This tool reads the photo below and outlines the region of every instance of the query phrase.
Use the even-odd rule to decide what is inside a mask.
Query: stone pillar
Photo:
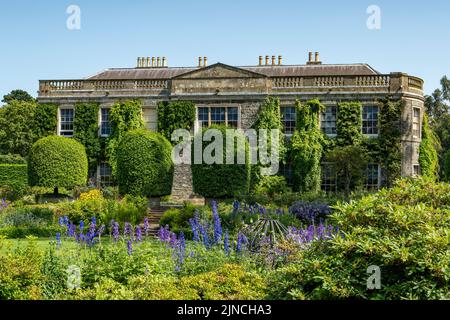
[[[185,202],[189,202],[196,205],[205,205],[205,199],[200,196],[195,194],[193,190],[193,184],[191,166],[187,164],[174,165],[174,173],[172,190],[171,197],[171,202],[181,204]]]

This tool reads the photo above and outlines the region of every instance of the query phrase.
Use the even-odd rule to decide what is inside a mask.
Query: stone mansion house
[[[286,135],[291,135],[295,127],[295,102],[297,98],[303,102],[313,99],[318,99],[327,107],[321,118],[321,127],[328,136],[336,135],[336,109],[339,102],[358,101],[362,103],[362,134],[370,136],[378,136],[378,113],[377,100],[389,95],[395,100],[402,100],[406,103],[402,115],[402,122],[406,123],[402,138],[402,176],[409,176],[419,174],[419,148],[424,107],[423,80],[398,71],[388,74],[380,73],[367,64],[324,64],[320,61],[318,53],[309,53],[307,64],[285,65],[281,56],[260,56],[257,65],[249,66],[232,66],[220,63],[208,65],[206,57],[200,57],[195,67],[168,67],[166,58],[152,57],[138,58],[136,68],[114,68],[105,70],[85,79],[73,80],[40,80],[38,101],[42,103],[53,103],[59,106],[58,113],[58,135],[71,137],[73,133],[74,105],[78,102],[100,102],[99,121],[99,135],[106,136],[111,132],[108,120],[109,109],[117,101],[123,99],[140,98],[143,103],[143,115],[146,129],[157,130],[157,114],[156,107],[159,101],[184,100],[194,101],[197,109],[197,118],[195,129],[212,124],[222,123],[244,129],[251,127],[257,117],[260,105],[269,96],[279,96]],[[380,169],[378,163],[370,164],[368,181],[376,187],[380,182]],[[104,162],[98,169],[98,176],[105,184],[110,180],[110,167]],[[330,177],[326,177],[327,170],[323,170],[323,180],[330,184]]]

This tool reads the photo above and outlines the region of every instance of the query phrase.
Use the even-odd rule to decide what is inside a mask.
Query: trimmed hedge
[[[27,169],[27,164],[0,164],[0,186],[8,186],[15,190],[27,188],[28,184]]]
[[[172,147],[169,141],[160,134],[143,129],[137,129],[126,133],[121,139],[117,151],[117,180],[120,193],[145,196],[159,196],[171,194],[173,176]]]
[[[192,165],[193,187],[195,192],[205,197],[216,198],[235,197],[233,196],[247,194],[249,191],[251,176],[251,169],[249,155],[248,143],[245,144],[246,160],[246,164],[226,164],[226,127],[222,126],[212,126],[209,128],[203,128],[203,133],[209,129],[217,129],[221,131],[223,135],[223,164],[204,164],[195,164],[194,157],[192,159]],[[206,147],[211,143],[209,142],[203,142],[202,154]],[[238,149],[237,145],[235,142],[235,162]],[[195,148],[193,146],[192,154]]]
[[[27,164],[27,163],[26,159],[16,154],[5,154],[7,155],[1,154],[0,157],[0,164]]]
[[[52,188],[56,186],[60,188],[72,189],[78,186],[83,186],[87,183],[88,169],[88,162],[84,146],[75,140],[69,138],[57,136],[51,136],[39,140],[32,147],[29,157],[28,173],[30,185],[35,186],[48,187]]]

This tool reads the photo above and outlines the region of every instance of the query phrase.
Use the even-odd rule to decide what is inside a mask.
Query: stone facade
[[[243,129],[250,128],[255,121],[261,104],[267,96],[276,96],[280,98],[282,106],[293,106],[296,100],[306,101],[317,98],[326,106],[336,106],[339,102],[352,101],[360,101],[363,106],[376,105],[378,99],[388,96],[396,100],[404,100],[405,106],[402,116],[403,137],[401,142],[403,150],[402,165],[402,176],[411,176],[417,171],[418,161],[418,149],[421,139],[421,131],[424,108],[423,80],[403,73],[381,74],[365,64],[332,65],[310,60],[306,65],[282,65],[281,56],[276,64],[274,59],[264,65],[261,58],[258,66],[235,67],[219,63],[210,66],[202,65],[186,68],[170,68],[166,66],[166,59],[141,59],[137,68],[109,69],[84,80],[41,80],[38,101],[56,103],[62,108],[72,108],[76,102],[94,101],[100,103],[101,108],[109,108],[119,99],[140,98],[143,102],[143,115],[146,128],[157,131],[157,117],[156,106],[159,101],[190,100],[196,103],[197,108],[236,107],[238,111],[238,127]],[[178,199],[193,197],[192,191],[189,187],[189,170],[178,167],[175,182],[186,186],[183,192],[174,187],[174,197]],[[164,61],[164,64],[153,64],[149,61]],[[200,127],[196,122],[195,131]]]

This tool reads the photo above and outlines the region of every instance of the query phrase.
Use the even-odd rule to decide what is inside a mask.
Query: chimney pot
[[[155,67],[155,57],[152,57],[152,65],[150,66]]]
[[[312,63],[313,61],[313,53],[311,52],[309,52],[309,56],[308,63]]]
[[[149,67],[150,65],[150,57],[146,57],[145,62],[145,67]]]
[[[202,57],[198,57],[198,67],[202,67]]]
[[[263,56],[259,56],[259,65],[260,67],[263,63]]]
[[[315,62],[318,63],[320,62],[319,56],[319,52],[315,52]]]
[[[206,57],[203,58],[203,64],[205,68],[208,64],[208,58]]]
[[[278,57],[278,65],[282,65],[282,57],[280,54]]]
[[[159,57],[157,57],[157,67],[160,67],[161,62],[161,58]]]
[[[162,66],[165,67],[167,66],[167,59],[168,58],[164,57],[162,59]]]
[[[137,68],[140,68],[140,59],[138,56],[137,61]]]
[[[265,65],[269,65],[269,57],[267,54],[265,57]]]
[[[275,65],[276,63],[276,56],[273,55],[272,58],[272,65]]]

